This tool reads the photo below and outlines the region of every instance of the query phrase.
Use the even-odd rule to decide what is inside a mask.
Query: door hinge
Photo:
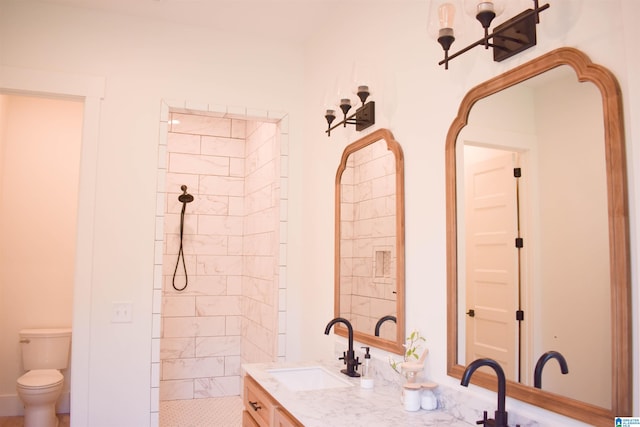
[[[515,240],[515,247],[518,248],[523,248],[524,244],[523,243],[523,238],[521,237],[517,237]]]
[[[514,168],[513,173],[514,171],[514,177],[516,178],[520,178],[522,176],[522,172],[520,167],[516,167],[518,168]]]
[[[516,320],[519,321],[523,321],[524,319],[524,311],[522,310],[517,310],[516,313]]]

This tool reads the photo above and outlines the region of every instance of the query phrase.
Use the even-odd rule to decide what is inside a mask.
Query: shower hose
[[[185,212],[187,203],[193,202],[193,196],[192,196],[186,192],[187,188],[184,184],[181,188],[184,193],[178,198],[181,203],[182,201],[182,207],[180,219],[180,242],[177,260],[173,275],[172,284],[173,288],[177,291],[182,291],[187,288],[188,282],[188,275],[185,261],[184,256],[183,245],[184,223]],[[185,279],[184,286],[180,287],[176,287],[176,275],[181,259],[182,259],[183,270]]]
[[[184,221],[184,217],[185,213],[186,203],[183,203],[181,212],[180,225],[180,242],[177,260],[173,275],[172,284],[173,288],[178,291],[181,291],[187,288],[188,282],[188,275],[185,262],[183,248],[183,241]],[[182,262],[185,280],[184,285],[180,288],[176,286],[176,274],[181,260],[182,258]]]

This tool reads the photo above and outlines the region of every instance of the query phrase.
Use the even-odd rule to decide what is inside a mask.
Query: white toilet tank
[[[57,369],[59,370],[68,368],[71,339],[71,328],[57,328],[53,329],[24,329],[19,332],[22,354],[23,368],[28,371],[38,369]]]

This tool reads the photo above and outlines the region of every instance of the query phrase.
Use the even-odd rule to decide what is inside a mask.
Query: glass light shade
[[[488,11],[493,11],[496,17],[500,15],[504,11],[505,7],[505,0],[465,0],[464,2],[465,12],[470,16],[475,18],[479,12]]]
[[[354,62],[352,66],[351,81],[352,99],[356,104],[361,104],[361,99],[359,94],[362,92],[368,92],[370,97],[372,86],[375,86],[376,74],[374,67],[370,63],[364,62]]]
[[[455,28],[456,37],[457,37],[464,32],[464,25],[461,24],[460,19],[460,11],[463,9],[462,0],[433,0],[430,5],[428,26],[427,28],[429,36],[435,40],[437,40],[442,34],[441,30],[444,28],[450,28],[450,32],[452,35]]]

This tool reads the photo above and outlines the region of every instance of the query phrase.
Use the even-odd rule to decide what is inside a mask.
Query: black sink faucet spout
[[[332,326],[337,323],[343,323],[347,327],[348,333],[348,350],[343,355],[342,359],[347,366],[348,367],[340,371],[343,373],[351,377],[358,377],[361,375],[356,371],[359,363],[358,358],[356,358],[353,348],[353,328],[351,324],[347,319],[340,317],[336,317],[330,321],[327,325],[325,329],[325,335],[329,335]]]
[[[385,316],[384,316],[378,320],[375,326],[374,332],[375,336],[379,336],[380,334],[380,329],[382,325],[385,321],[392,321],[397,324],[397,319],[395,316],[391,315],[387,315]]]
[[[481,421],[478,421],[478,424],[488,425],[492,425],[496,427],[508,427],[508,415],[505,409],[506,379],[503,369],[495,360],[488,358],[482,358],[474,361],[468,365],[463,374],[461,381],[461,385],[467,387],[474,372],[479,368],[483,366],[487,366],[493,368],[496,373],[498,381],[498,406],[496,411],[494,420],[486,420],[486,411],[485,414],[485,419]]]
[[[548,351],[541,356],[538,360],[535,367],[534,376],[534,387],[540,389],[541,389],[542,377],[542,372],[545,365],[550,359],[556,359],[559,363],[562,374],[568,374],[568,366],[565,358],[560,352],[556,351]]]

